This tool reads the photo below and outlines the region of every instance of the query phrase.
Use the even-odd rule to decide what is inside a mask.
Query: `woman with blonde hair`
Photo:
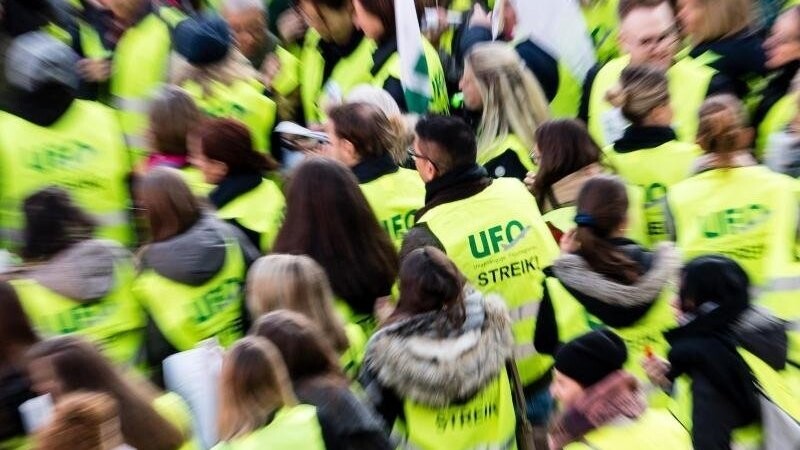
[[[279,352],[272,343],[263,338],[250,336],[240,340],[229,350],[224,360],[220,380],[218,431],[222,442],[213,448],[217,450],[231,450],[266,447],[275,450],[290,449],[325,450],[315,408],[307,405],[298,405],[285,365]]]
[[[620,139],[604,149],[607,165],[627,183],[642,187],[645,193],[644,204],[647,226],[647,245],[653,245],[668,238],[661,202],[669,187],[687,178],[694,160],[702,153],[695,143],[680,142],[672,126],[673,113],[670,101],[669,82],[665,72],[655,67],[630,65],[622,71],[619,84],[607,92],[606,99],[620,110],[621,114],[630,124]]]
[[[229,29],[225,21],[217,16],[203,16],[184,20],[173,30],[173,41],[176,52],[184,59],[178,61],[171,75],[171,83],[182,87],[192,96],[200,109],[209,116],[234,119],[244,123],[252,134],[252,139],[257,150],[264,152],[271,150],[271,137],[277,113],[276,103],[265,95],[266,87],[261,83],[259,73],[252,67],[247,59],[234,47]]]
[[[477,162],[485,167],[492,177],[512,177],[523,180],[527,172],[536,168],[531,156],[535,143],[535,133],[538,126],[550,117],[547,100],[537,80],[524,64],[514,49],[503,43],[483,43],[475,46],[466,58],[464,74],[460,83],[464,96],[465,109],[481,118],[477,122],[478,151]]]
[[[678,0],[678,19],[690,42],[689,56],[698,60],[716,70],[731,83],[734,95],[743,99],[749,96],[755,83],[767,74],[766,55],[764,48],[764,40],[752,25],[754,6],[753,0]]]
[[[668,229],[674,232],[674,240],[687,260],[706,254],[727,254],[741,265],[755,286],[759,287],[770,281],[770,277],[795,261],[795,247],[800,211],[797,200],[799,189],[796,180],[757,164],[750,151],[753,130],[748,125],[742,103],[733,96],[726,95],[708,98],[700,110],[698,143],[705,153],[693,166],[693,176],[671,187],[667,197],[670,217],[673,221]]]
[[[247,284],[247,306],[252,318],[256,318],[268,313],[279,310],[289,310],[302,314],[317,325],[341,357],[340,362],[346,372],[354,375],[362,358],[366,337],[361,327],[353,323],[345,323],[335,311],[333,294],[328,277],[323,268],[311,258],[305,255],[272,254],[261,258],[255,262],[248,273]]]

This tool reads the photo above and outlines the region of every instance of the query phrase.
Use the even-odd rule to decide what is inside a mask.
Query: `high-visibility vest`
[[[132,244],[132,230],[128,210],[130,203],[127,181],[131,166],[116,116],[112,110],[95,102],[76,100],[58,121],[48,127],[42,127],[7,113],[0,113],[0,225],[1,239],[4,248],[12,248],[21,242],[21,231],[23,224],[22,204],[27,197],[50,185],[57,185],[69,191],[76,204],[92,215],[99,225],[98,236],[115,240],[124,245]]]
[[[472,197],[440,205],[428,210],[418,222],[424,224],[442,244],[447,254],[475,287],[484,294],[497,294],[503,298],[509,308],[515,342],[514,355],[524,385],[528,385],[545,375],[552,364],[552,358],[537,353],[532,342],[536,318],[542,296],[543,268],[549,266],[558,254],[558,248],[540,213],[533,197],[519,180],[508,178],[494,179],[490,186]]]
[[[664,332],[671,328],[675,328],[677,324],[670,307],[670,302],[675,294],[672,288],[665,287],[648,312],[635,323],[627,327],[610,327],[587,311],[583,306],[566,288],[556,277],[549,277],[544,281],[553,306],[558,327],[560,342],[568,342],[581,335],[593,330],[608,328],[612,330],[625,341],[628,352],[628,359],[624,368],[644,382],[648,380],[641,366],[641,360],[646,357],[649,351],[662,357],[666,357],[669,346],[663,336]]]
[[[283,220],[286,203],[284,196],[279,187],[271,180],[263,179],[261,184],[224,205],[216,214],[223,220],[234,220],[242,226],[259,234],[260,238],[260,247],[262,251],[268,252],[276,237]]]
[[[372,54],[376,47],[374,41],[364,38],[352,53],[338,62],[327,79],[323,79],[325,62],[319,48],[321,37],[315,30],[309,29],[306,33],[300,59],[300,79],[301,98],[307,123],[322,123],[326,116],[324,109],[327,105],[339,103],[357,84],[369,84],[372,78],[370,71],[372,67]]]
[[[756,155],[762,157],[768,145],[770,136],[775,133],[779,132],[789,125],[797,114],[798,110],[798,95],[795,91],[783,97],[771,107],[758,127],[756,139]]]
[[[395,172],[387,174],[369,182],[360,184],[361,189],[377,218],[380,223],[389,235],[395,245],[399,249],[404,236],[415,224],[415,212],[424,206],[425,192],[425,186],[417,172],[409,169],[400,168]]]
[[[284,97],[293,93],[299,86],[300,82],[299,77],[300,63],[299,59],[283,47],[279,46],[274,51],[280,65],[280,69],[273,79],[270,86],[275,93]]]
[[[625,236],[645,246],[648,246],[645,213],[645,197],[644,190],[638,186],[627,184],[626,188],[629,204],[627,214],[628,221]],[[574,220],[577,213],[577,207],[573,203],[553,209],[542,215],[546,223],[562,232],[566,232],[576,227]]]
[[[645,195],[643,207],[646,220],[647,245],[652,245],[669,239],[666,220],[664,216],[663,201],[669,187],[691,176],[691,167],[695,160],[702,154],[702,150],[695,144],[676,141],[671,141],[653,148],[649,148],[628,152],[617,152],[612,145],[605,148],[604,153],[607,165],[627,183],[641,187]]]
[[[162,7],[156,12],[151,13],[134,26],[126,30],[120,39],[114,52],[110,82],[110,90],[113,105],[119,112],[121,124],[129,150],[139,159],[146,155],[145,131],[147,126],[147,116],[151,101],[159,85],[168,79],[169,61],[171,46],[171,29],[186,17],[176,8]]]
[[[674,222],[676,241],[686,260],[705,254],[725,254],[741,265],[756,287],[765,284],[771,272],[795,261],[795,237],[798,219],[798,181],[787,176],[775,173],[762,166],[711,170],[698,174],[671,187],[666,200]]]
[[[592,39],[597,55],[598,61],[603,62],[611,60],[619,55],[618,38],[619,21],[617,12],[619,0],[594,0],[587,4],[581,1],[581,7],[587,27],[587,29]]]
[[[201,450],[199,443],[194,438],[194,434],[192,424],[192,416],[188,406],[182,398],[177,394],[170,392],[158,396],[153,402],[152,406],[155,411],[176,428],[185,438],[184,444],[177,450]]]
[[[698,112],[705,99],[709,85],[715,71],[687,57],[676,61],[667,71],[672,109],[674,113],[673,126],[680,141],[694,142],[698,125]],[[591,135],[602,148],[609,145],[621,137],[627,123],[618,110],[605,100],[606,93],[618,83],[622,72],[630,64],[630,56],[623,56],[610,61],[601,68],[592,84],[589,107],[588,127]]]
[[[635,420],[620,422],[613,422],[592,431],[584,436],[580,441],[572,443],[564,447],[564,450],[579,450],[618,449],[623,450],[646,449],[662,449],[689,450],[693,448],[690,435],[670,413],[658,408],[650,408],[642,416]]]
[[[348,340],[348,349],[343,352],[339,359],[343,372],[352,379],[357,378],[365,354],[368,338],[363,329],[358,324],[352,323],[345,323],[345,333]]]
[[[205,283],[199,286],[191,286],[173,281],[158,274],[153,268],[148,268],[139,275],[134,284],[133,292],[148,312],[160,331],[173,347],[180,351],[187,351],[203,340],[216,337],[222,346],[228,346],[243,335],[242,312],[245,265],[242,251],[237,242],[230,240],[225,243],[226,249],[226,259],[220,271]]]
[[[261,152],[269,152],[271,148],[270,143],[270,138],[275,124],[277,109],[275,102],[264,94],[264,86],[257,80],[238,80],[229,85],[218,82],[213,82],[209,93],[204,92],[200,85],[191,81],[184,83],[182,87],[193,97],[198,107],[209,116],[235,119],[245,125],[250,132],[254,147]]]
[[[522,165],[529,171],[535,171],[537,168],[531,157],[532,148],[527,146],[514,134],[508,134],[502,139],[496,139],[487,149],[478,152],[477,160],[478,164],[485,166],[490,165],[494,159],[498,158],[507,151],[510,150],[516,155]],[[506,174],[489,174],[494,177],[501,177]]]
[[[433,113],[447,113],[449,110],[449,98],[447,93],[446,78],[439,56],[436,50],[427,40],[423,38],[423,49],[424,53],[431,85],[431,98],[428,105],[428,110]],[[372,85],[382,88],[389,78],[395,78],[401,81],[401,68],[399,52],[396,52],[390,56],[379,70],[375,74],[371,81]]]
[[[89,302],[84,302],[67,297],[49,289],[31,278],[13,279],[11,283],[18,295],[24,310],[39,334],[43,337],[51,337],[69,334],[78,334],[97,344],[108,358],[117,364],[133,366],[144,339],[145,314],[131,292],[134,276],[134,268],[132,263],[120,263],[115,268],[115,285],[110,292],[102,298]]]
[[[504,368],[496,377],[468,401],[443,407],[433,407],[417,403],[405,398],[403,403],[404,419],[395,429],[403,441],[397,448],[407,450],[434,450],[441,449],[444,442],[449,450],[510,449],[516,449],[516,422],[511,389],[507,373]]]
[[[215,446],[212,450],[261,450],[265,448],[272,450],[325,450],[325,446],[320,425],[318,421],[316,408],[309,405],[299,405],[291,407],[284,407],[277,412],[273,420],[266,426],[244,437],[238,438],[228,442],[222,442]]]
[[[556,95],[550,103],[550,112],[553,118],[573,118],[577,116],[579,109],[581,96],[583,91],[581,84],[567,65],[559,61],[558,65],[559,79],[559,86]]]

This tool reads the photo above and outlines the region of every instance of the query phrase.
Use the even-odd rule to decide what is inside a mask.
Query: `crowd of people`
[[[546,449],[800,449],[800,189],[800,1],[788,0],[0,0],[0,450],[403,449],[411,450]]]

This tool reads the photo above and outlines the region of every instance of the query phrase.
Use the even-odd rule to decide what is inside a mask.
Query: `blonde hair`
[[[503,139],[513,132],[527,148],[532,151],[535,143],[535,133],[538,126],[549,118],[549,106],[543,91],[533,74],[528,70],[515,50],[507,44],[493,42],[476,45],[466,58],[465,69],[471,70],[476,78],[483,104],[482,116],[478,130],[477,146],[479,155],[486,151],[498,140]]]
[[[118,405],[114,398],[106,394],[98,392],[74,392],[66,395],[56,404],[54,414],[50,422],[36,433],[34,448],[38,450],[59,450],[63,449],[78,450],[110,450],[122,445],[124,441],[120,428],[120,421],[118,415]]]
[[[605,99],[614,106],[620,108],[624,117],[634,124],[640,125],[655,108],[669,104],[670,99],[668,82],[665,72],[649,66],[628,66],[623,71],[618,85],[608,91]]]
[[[694,44],[728,37],[749,27],[754,16],[755,5],[752,0],[696,0],[703,10],[701,22],[697,30],[690,36]]]
[[[345,351],[349,346],[342,319],[335,313],[333,294],[328,277],[323,268],[310,257],[303,255],[273,254],[258,259],[249,270],[247,282],[247,305],[251,316],[255,318],[280,309],[295,311],[305,316],[315,323],[332,342],[332,346],[339,352]]]
[[[235,343],[226,354],[220,379],[218,427],[219,437],[223,442],[245,436],[267,425],[272,419],[277,411],[284,407],[290,407],[297,404],[288,373],[280,353],[274,345],[266,339],[255,336],[247,336]]]
[[[238,81],[260,80],[260,76],[243,54],[235,49],[231,48],[226,57],[218,62],[205,65],[194,65],[182,58],[177,58],[171,77],[171,83],[180,86],[188,82],[193,82],[199,85],[204,95],[210,95],[214,82],[229,86]]]
[[[744,149],[742,136],[748,125],[745,111],[742,102],[734,96],[729,94],[711,96],[704,102],[699,111],[699,120],[697,136],[697,144],[707,153],[711,153],[726,157],[732,157],[733,153]]]

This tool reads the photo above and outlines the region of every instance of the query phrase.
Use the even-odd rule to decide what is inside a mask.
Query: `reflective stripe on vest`
[[[684,58],[679,60],[668,69],[667,74],[672,108],[674,112],[673,126],[680,140],[686,142],[694,142],[698,123],[697,115],[700,107],[705,99],[714,70],[700,64],[690,58]],[[621,136],[627,124],[619,113],[618,108],[613,108],[605,99],[606,93],[618,83],[622,72],[629,65],[630,57],[624,56],[610,61],[600,69],[592,85],[589,103],[588,129],[598,144],[603,147],[611,144]]]
[[[762,166],[751,166],[728,169],[715,169],[698,174],[671,187],[667,198],[676,233],[678,246],[687,260],[705,254],[715,253],[727,255],[737,261],[748,274],[754,285],[761,285],[768,281],[770,274],[777,273],[794,261],[794,237],[797,229],[798,211],[797,195],[800,185],[797,180],[773,172]]]
[[[235,220],[242,226],[260,235],[260,247],[263,252],[268,252],[272,245],[283,220],[286,202],[282,192],[273,181],[264,179],[259,186],[239,196],[222,207],[217,213],[219,217],[225,220]]]
[[[325,118],[324,111],[327,105],[340,103],[353,87],[359,84],[369,83],[372,77],[370,72],[372,68],[372,54],[375,49],[375,43],[371,40],[364,37],[355,50],[344,58],[340,59],[327,79],[323,81],[324,69],[324,61],[319,49],[320,35],[310,27],[306,34],[300,58],[300,72],[299,76],[302,101],[306,122],[310,124],[323,122]]]
[[[301,404],[293,407],[283,407],[276,414],[274,418],[268,425],[245,436],[228,442],[222,442],[216,445],[212,450],[259,450],[267,448],[271,450],[325,450],[325,446],[320,425],[317,418],[317,412],[315,407]]]
[[[228,118],[238,120],[248,128],[255,148],[262,152],[269,152],[271,136],[275,123],[277,111],[277,106],[275,102],[264,94],[264,87],[258,80],[236,80],[228,86],[218,82],[212,82],[207,93],[198,83],[190,81],[183,84],[182,88],[190,94],[199,108],[209,116]]]
[[[507,178],[492,180],[491,186],[474,196],[432,208],[421,217],[419,222],[427,224],[428,229],[439,239],[448,255],[476,288],[486,294],[494,293],[502,297],[510,310],[523,307],[530,313],[530,303],[540,301],[542,293],[543,268],[549,265],[558,253],[558,248],[549,230],[540,215],[535,200],[519,180]],[[517,362],[523,383],[527,385],[538,379],[548,371],[552,361],[549,357],[533,353],[532,347],[527,345],[532,341],[536,317],[526,317],[514,323],[512,327],[518,349],[516,353],[523,356]]]
[[[168,78],[171,43],[170,31],[168,23],[176,24],[183,16],[178,10],[164,7],[159,9],[158,13],[151,13],[134,26],[124,32],[115,49],[109,88],[115,104],[120,113],[121,126],[129,146],[137,157],[144,157],[147,147],[143,138],[147,120],[146,116],[149,106],[149,102],[158,86]]]
[[[100,299],[86,302],[65,297],[49,289],[32,279],[19,279],[11,281],[29,318],[42,337],[51,337],[74,333],[85,337],[99,346],[105,355],[117,364],[132,366],[143,342],[145,321],[144,313],[131,293],[131,288],[134,278],[134,270],[132,261],[118,263],[114,275],[115,284],[110,292]]]
[[[487,450],[515,448],[516,439],[515,432],[516,421],[510,384],[504,368],[496,377],[470,399],[462,404],[457,404],[441,407],[432,407],[416,403],[408,399],[403,400],[404,421],[399,428],[405,433],[400,447],[405,449],[434,450],[442,448],[442,443],[446,441],[448,450]]]
[[[403,168],[399,168],[396,172],[387,174],[369,182],[360,184],[361,189],[376,217],[395,245],[398,250],[405,235],[415,224],[415,212],[424,206],[425,186],[419,175],[416,171]]]
[[[224,264],[217,274],[201,286],[190,286],[173,281],[158,274],[151,268],[146,269],[137,279],[134,285],[134,293],[150,314],[159,330],[178,351],[189,350],[201,341],[215,336],[224,347],[230,345],[243,334],[241,311],[243,299],[243,288],[245,274],[244,257],[238,243],[230,239],[226,244],[226,255]]]
[[[427,39],[423,38],[423,45],[431,86],[431,98],[429,101],[428,111],[435,113],[447,113],[449,110],[449,99],[446,86],[446,78],[437,52]],[[390,77],[401,81],[401,69],[399,53],[397,51],[388,58],[372,79],[371,85],[382,88]]]
[[[0,228],[5,239],[14,239],[4,242],[6,249],[20,243],[15,232],[22,229],[23,220],[21,206],[26,198],[37,191],[51,185],[57,185],[67,190],[78,205],[96,218],[99,223],[98,236],[115,240],[125,245],[132,243],[132,232],[128,212],[130,202],[127,181],[130,170],[130,161],[114,111],[98,103],[80,100],[76,100],[58,121],[47,127],[39,126],[7,113],[0,113],[0,165],[3,181],[0,191]]]

